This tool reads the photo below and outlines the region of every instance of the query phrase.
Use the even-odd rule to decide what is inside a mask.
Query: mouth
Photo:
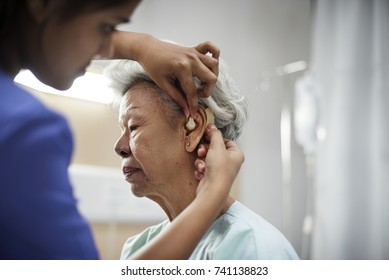
[[[131,177],[135,174],[141,170],[139,168],[127,167],[123,167],[123,174],[126,181],[130,181]]]

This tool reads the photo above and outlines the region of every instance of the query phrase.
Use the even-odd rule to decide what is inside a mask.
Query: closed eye
[[[132,132],[136,130],[139,126],[140,125],[130,125],[129,127],[129,131]]]

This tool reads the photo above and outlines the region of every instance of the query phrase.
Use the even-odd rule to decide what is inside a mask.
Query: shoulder
[[[0,71],[0,83],[1,87],[0,92],[0,97],[1,119],[13,117],[18,117],[22,115],[37,111],[41,111],[45,109],[41,102],[29,92],[22,87],[13,82],[11,79],[1,74]]]
[[[9,82],[4,82],[4,77],[0,77],[0,180],[2,184],[0,191],[1,208],[0,221],[6,230],[0,233],[3,240],[9,240],[5,243],[0,243],[2,253],[9,256],[32,258],[97,258],[97,254],[89,228],[86,222],[80,215],[76,207],[76,203],[67,174],[67,169],[71,158],[72,142],[71,134],[66,121],[63,117],[47,108],[31,94]],[[16,234],[18,239],[10,238]],[[33,238],[38,235],[42,238]]]
[[[170,224],[169,220],[166,220],[156,225],[150,226],[140,233],[127,239],[122,249],[121,258],[122,259],[129,259],[131,256],[133,254],[138,250],[148,243],[157,235],[161,232]]]
[[[1,89],[0,96],[0,127],[2,127],[0,134],[0,149],[9,149],[14,147],[20,150],[24,148],[30,148],[29,146],[45,142],[44,146],[48,148],[51,146],[62,149],[72,143],[72,139],[69,127],[66,119],[59,114],[49,109],[44,105],[35,97],[23,89],[13,84],[4,83],[7,84]],[[1,83],[2,87],[5,84]]]
[[[236,201],[228,210],[224,216],[224,219],[228,220],[232,224],[236,227],[242,230],[252,231],[264,234],[271,233],[282,234],[274,226],[258,214],[253,211],[238,201]]]
[[[45,117],[61,117],[59,114],[49,109],[37,98],[31,93],[27,91],[21,87],[15,84],[2,83],[0,78],[0,84],[2,88],[0,90],[0,121],[4,123],[7,121],[26,119],[26,120]]]
[[[230,253],[239,258],[239,252],[241,252],[241,258],[266,259],[284,259],[297,258],[297,257],[290,243],[278,229],[259,215],[239,202],[237,200],[221,218],[219,227],[220,226],[224,228],[224,236],[220,246],[226,246],[234,248]]]
[[[47,185],[47,179],[57,175],[60,169],[61,179],[66,175],[61,171],[66,169],[71,159],[73,144],[72,136],[66,119],[57,113],[49,109],[44,105],[34,96],[23,89],[8,81],[3,77],[0,77],[1,86],[5,85],[0,91],[0,154],[2,155],[0,159],[0,178],[8,184],[15,185],[22,185],[26,184],[27,176],[18,176],[20,170],[23,170],[23,174],[30,174],[37,186],[40,182],[36,179],[41,179],[43,185]],[[56,171],[51,174],[48,170]],[[10,193],[11,188],[7,188]]]

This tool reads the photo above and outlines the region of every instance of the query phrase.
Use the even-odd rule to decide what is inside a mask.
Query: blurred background
[[[389,259],[389,207],[386,201],[389,196],[389,130],[386,121],[389,117],[389,60],[389,1],[254,0],[196,0],[143,0],[133,16],[130,24],[119,26],[124,30],[149,33],[158,38],[171,40],[190,47],[207,40],[214,42],[221,50],[221,56],[229,66],[231,75],[250,101],[249,120],[239,141],[246,158],[233,189],[233,196],[273,224],[288,238],[302,259]],[[70,172],[81,211],[91,224],[102,259],[118,259],[124,241],[144,228],[166,218],[163,212],[154,202],[133,197],[128,184],[123,180],[120,169],[120,159],[114,154],[113,145],[120,134],[116,112],[109,105],[109,93],[100,74],[107,62],[94,61],[86,76],[77,80],[73,88],[64,94],[38,84],[32,85],[27,73],[22,73],[16,78],[23,84],[27,78],[32,91],[50,106],[66,115],[74,132],[75,152]],[[91,93],[104,99],[97,101],[74,99],[71,94]]]

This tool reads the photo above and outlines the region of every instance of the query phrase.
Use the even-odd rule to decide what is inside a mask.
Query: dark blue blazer
[[[47,108],[39,101],[29,93],[15,85],[13,80],[0,71],[0,259],[98,259],[98,253],[89,226],[77,209],[76,201],[68,176],[68,166],[70,162],[73,147],[72,136],[67,123],[63,117]]]

